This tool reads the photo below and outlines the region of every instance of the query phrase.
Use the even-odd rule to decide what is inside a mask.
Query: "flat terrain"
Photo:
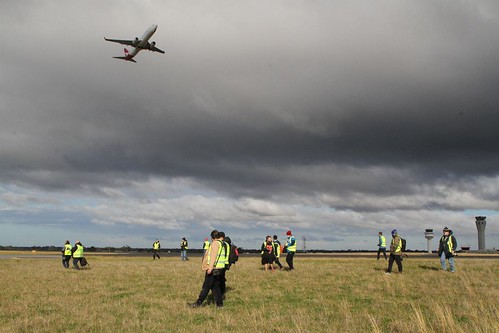
[[[386,261],[369,258],[342,258],[295,256],[296,271],[291,272],[284,271],[266,272],[261,269],[258,257],[242,257],[236,266],[227,273],[228,290],[224,308],[216,309],[212,303],[197,309],[187,308],[186,303],[196,300],[203,280],[199,256],[183,263],[176,257],[166,257],[154,261],[149,257],[87,255],[91,268],[79,271],[63,268],[59,257],[0,259],[0,332],[257,332],[261,331],[292,332],[499,332],[499,260],[487,260],[462,257],[457,259],[457,273],[442,272],[437,257],[404,259],[404,274],[383,275]]]

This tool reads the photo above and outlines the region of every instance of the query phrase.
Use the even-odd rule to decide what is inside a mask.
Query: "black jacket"
[[[451,234],[447,237],[443,236],[440,238],[439,245],[438,255],[441,256],[442,253],[446,253],[445,254],[447,258],[452,257],[455,255],[453,254],[457,248],[457,242],[455,237]],[[452,244],[452,248],[449,248],[449,247],[448,241],[450,237]]]

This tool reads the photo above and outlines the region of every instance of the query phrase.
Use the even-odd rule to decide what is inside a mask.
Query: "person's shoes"
[[[391,272],[386,271],[384,274],[387,275],[391,275]]]
[[[192,303],[187,303],[188,306],[192,308],[196,308],[201,307],[201,304],[200,304],[196,302]]]

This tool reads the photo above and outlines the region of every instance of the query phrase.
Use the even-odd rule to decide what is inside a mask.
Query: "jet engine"
[[[139,41],[138,37],[135,37],[134,42],[133,40],[133,45],[136,46],[138,45],[140,41]]]
[[[154,41],[150,43],[150,48],[154,48],[156,43],[156,41],[155,43]]]

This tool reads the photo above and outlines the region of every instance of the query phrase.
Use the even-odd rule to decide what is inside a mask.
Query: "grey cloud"
[[[314,205],[345,211],[372,212],[421,209],[428,210],[496,209],[499,141],[497,109],[499,77],[496,60],[499,49],[497,38],[499,7],[494,1],[410,3],[352,1],[347,3],[311,2],[234,3],[226,0],[209,4],[164,3],[132,4],[89,2],[75,5],[64,2],[8,2],[0,4],[0,27],[6,32],[4,44],[15,46],[2,49],[0,59],[0,182],[30,188],[96,195],[101,198],[126,196],[151,179],[166,181],[188,179],[193,190],[222,198],[220,205],[237,214],[262,218],[267,223],[295,222],[302,215],[286,205]],[[111,59],[122,52],[121,46],[104,42],[102,37],[133,38],[153,23],[160,24],[154,39],[168,52],[164,55],[141,52],[136,65]],[[121,219],[103,208],[95,215],[95,221],[115,222]],[[189,211],[183,204],[177,215],[189,221]],[[200,209],[191,216],[199,219],[209,211]],[[141,223],[131,211],[127,223]],[[245,223],[242,217],[233,223]]]

